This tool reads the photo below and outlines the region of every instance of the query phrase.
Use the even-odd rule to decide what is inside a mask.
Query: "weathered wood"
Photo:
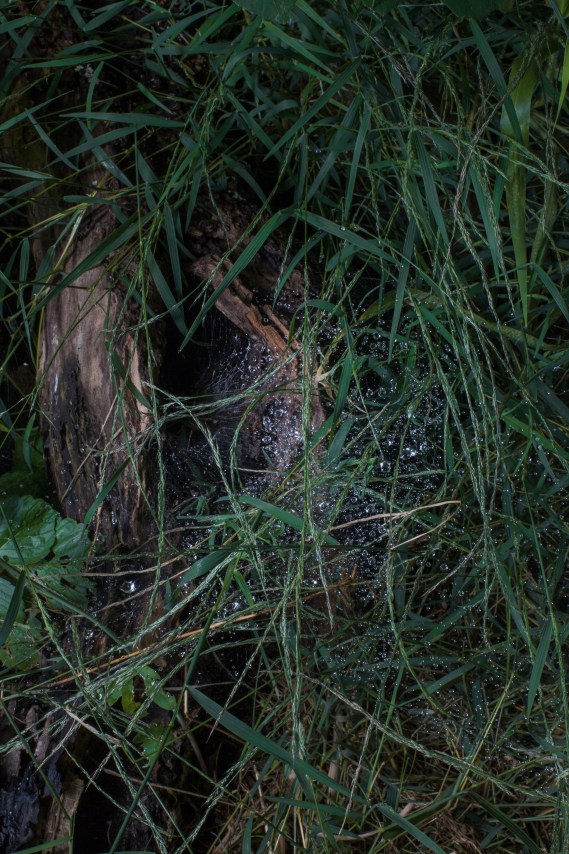
[[[255,401],[241,430],[240,445],[247,460],[263,460],[263,449],[279,468],[286,469],[295,461],[304,444],[304,431],[306,426],[315,431],[326,420],[315,381],[316,365],[306,365],[304,354],[295,341],[289,341],[287,323],[303,302],[305,290],[301,273],[294,271],[283,287],[275,311],[265,302],[269,296],[273,299],[278,287],[284,259],[283,248],[287,241],[278,233],[221,295],[216,302],[216,309],[247,336],[252,346],[246,358],[258,365],[258,376],[265,372],[271,378],[262,382],[252,396]],[[241,239],[244,250],[252,236],[243,236],[254,214],[249,206],[224,198],[214,210],[191,228],[190,239],[193,251],[201,256],[191,266],[191,272],[196,278],[209,281],[212,288],[216,290],[229,267],[228,262],[220,265],[221,254]],[[311,384],[309,425],[302,424],[303,387]]]
[[[125,366],[128,386],[146,396],[148,371],[145,337],[128,331],[137,321],[134,305],[125,305],[125,294],[113,280],[108,259],[77,277],[46,304],[40,329],[38,379],[47,460],[57,497],[64,514],[81,521],[104,485],[123,467],[115,487],[100,508],[94,526],[107,548],[119,544],[131,549],[147,536],[148,519],[143,494],[145,479],[144,439],[150,424],[149,414],[112,369],[111,355]],[[110,207],[95,203],[86,213],[63,264],[59,258],[62,275],[71,274],[118,225]],[[57,223],[45,224],[62,206],[56,179],[39,198],[28,198],[25,209],[33,237],[31,243],[36,269],[40,268],[48,247],[57,241]],[[1,158],[19,167],[47,171],[48,151],[28,123],[19,122],[0,138]],[[29,101],[29,82],[26,73],[14,80],[11,94],[1,113],[3,121],[33,106]],[[85,163],[81,177],[85,194],[106,195],[111,178],[99,164]]]
[[[131,389],[146,397],[149,373],[145,330],[137,336],[138,309],[114,280],[108,256],[90,270],[77,276],[45,305],[39,329],[38,399],[42,410],[46,456],[57,498],[65,515],[82,520],[103,486],[118,472],[117,482],[95,517],[95,528],[108,550],[120,543],[130,550],[149,535],[149,516],[143,494],[148,473],[145,442],[152,419]],[[52,719],[47,720],[38,739],[34,736],[36,709],[23,699],[13,702],[10,711],[13,720],[25,719],[25,726],[17,732],[33,755],[21,749],[20,743],[0,764],[0,850],[12,852],[34,841],[44,843],[67,835],[85,793],[79,769],[99,741],[87,730],[80,751],[70,729],[62,735]],[[24,169],[53,174],[53,181],[44,183],[41,194],[27,198],[25,206],[36,272],[40,267],[50,246],[57,244],[59,223],[54,215],[64,209],[59,182],[66,177],[50,166],[51,154],[29,122],[16,122],[0,138],[0,159]],[[61,276],[71,275],[118,225],[110,208],[95,203],[86,213],[69,252],[58,261]],[[2,123],[33,108],[30,83],[34,72],[28,71],[12,79],[10,93],[0,112]],[[105,193],[106,172],[97,166],[83,172],[85,193]],[[127,848],[138,825],[133,819],[124,837]],[[102,632],[98,648],[101,654],[108,637]],[[124,378],[115,371],[117,360],[125,367]],[[105,596],[108,579],[103,578],[98,591]],[[46,286],[56,287],[60,279],[52,278]],[[117,824],[122,823],[122,812],[116,811]]]
[[[131,549],[147,536],[148,515],[143,495],[146,479],[144,441],[151,422],[149,412],[130,389],[145,397],[149,377],[144,333],[137,335],[130,330],[137,320],[134,304],[126,304],[123,289],[113,281],[108,259],[78,275],[46,305],[41,331],[38,372],[39,400],[42,410],[46,453],[54,487],[64,514],[81,521],[104,486],[119,473],[116,484],[98,510],[95,519],[95,531],[108,548],[119,544]],[[72,274],[101,244],[117,225],[110,207],[95,204],[86,214],[72,247],[63,264],[63,275]],[[106,174],[97,166],[84,172],[86,191],[104,194]],[[34,248],[36,265],[41,264],[43,248],[39,241]],[[122,366],[123,378],[116,369],[118,363]]]
[[[122,290],[113,283],[107,265],[98,265],[80,275],[47,304],[40,340],[39,378],[40,398],[46,433],[46,450],[54,485],[65,514],[82,520],[103,486],[122,468],[118,481],[98,511],[95,528],[108,547],[117,543],[132,548],[147,534],[148,514],[144,512],[145,463],[142,451],[150,422],[149,412],[136,398],[111,365],[113,354],[124,367],[129,384],[143,396],[147,395],[148,367],[143,335],[137,338],[128,328],[137,318],[125,305]],[[65,273],[70,273],[99,246],[115,224],[111,211],[105,210],[77,242],[65,265]]]

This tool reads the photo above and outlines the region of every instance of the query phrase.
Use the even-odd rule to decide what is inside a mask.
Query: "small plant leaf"
[[[43,501],[27,495],[21,498],[7,499],[3,504],[4,517],[0,519],[0,556],[15,564],[22,559],[28,563],[37,563],[43,559],[49,554],[55,543],[56,512]]]
[[[0,631],[0,646],[4,644],[7,640],[19,614],[21,614],[21,607],[25,585],[26,577],[23,569],[19,574],[17,582],[13,588],[10,600],[4,616]],[[7,593],[9,589],[9,583],[2,579],[0,579],[4,584]]]
[[[182,577],[182,584],[189,584],[199,577],[210,572],[218,566],[234,553],[235,549],[229,547],[225,547],[214,551],[195,561],[188,570]]]
[[[38,649],[43,639],[43,634],[36,619],[32,616],[26,616],[22,601],[23,589],[23,583],[20,576],[17,584],[22,584],[21,595],[16,586],[4,578],[0,577],[0,621],[2,621],[2,632],[4,639],[0,646],[0,662],[9,669],[25,672],[38,664],[40,659]],[[4,626],[9,626],[9,631],[4,633]]]

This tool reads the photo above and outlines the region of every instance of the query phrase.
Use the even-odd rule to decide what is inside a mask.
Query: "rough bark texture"
[[[141,489],[146,479],[144,440],[150,425],[149,414],[129,389],[135,389],[146,397],[148,373],[145,338],[130,331],[138,320],[134,309],[110,275],[108,256],[98,266],[78,276],[45,305],[39,333],[40,348],[38,382],[47,460],[63,514],[82,520],[103,485],[119,472],[116,484],[95,515],[95,526],[107,549],[120,543],[129,549],[148,536],[148,519]],[[11,716],[21,724],[33,755],[23,750],[19,741],[0,764],[0,851],[10,854],[33,841],[44,843],[70,834],[74,815],[85,795],[79,770],[99,743],[87,729],[80,749],[70,730],[62,733],[50,717],[36,739],[27,735],[33,731],[38,710],[24,701],[12,702]],[[66,176],[54,174],[53,181],[45,184],[42,193],[26,199],[25,214],[32,237],[31,246],[37,274],[50,246],[56,244],[58,224],[54,219],[49,227],[45,223],[62,209],[60,180]],[[20,168],[48,172],[51,155],[29,123],[17,122],[0,136],[0,159]],[[110,208],[96,204],[87,213],[61,268],[62,276],[71,275],[117,225]],[[0,73],[9,96],[0,111],[2,123],[34,107],[30,98],[32,71],[7,77]],[[95,167],[84,172],[84,190],[104,192],[106,173]],[[125,846],[144,851],[142,824],[132,820],[125,836]],[[112,369],[111,354],[125,367],[123,379]],[[0,733],[0,743],[13,735],[7,726]],[[0,43],[0,72],[6,71],[2,48],[6,41]],[[67,844],[54,847],[54,851],[68,850]],[[117,810],[117,828],[124,815]],[[46,286],[57,286],[55,277]]]
[[[255,404],[250,410],[242,430],[239,444],[244,459],[250,463],[257,461],[262,467],[264,450],[276,466],[285,470],[294,462],[303,446],[303,383],[310,382],[305,375],[316,376],[316,366],[305,364],[302,352],[295,341],[289,341],[288,323],[305,298],[305,287],[302,275],[296,269],[282,288],[274,310],[271,306],[281,278],[286,240],[277,232],[239,277],[221,294],[216,303],[217,310],[246,335],[251,345],[244,359],[257,366],[258,377],[264,372],[271,375],[257,390]],[[218,205],[215,211],[206,209],[208,213],[191,228],[190,239],[191,250],[200,257],[191,267],[191,273],[200,280],[209,280],[213,289],[218,287],[230,264],[218,266],[223,253],[243,237],[241,252],[252,238],[243,236],[255,212],[249,206],[226,197]],[[310,398],[310,428],[315,431],[324,422],[324,413],[319,395],[314,385]],[[249,370],[249,376],[254,376],[255,370]]]
[[[97,532],[107,548],[120,544],[131,549],[147,534],[148,518],[141,490],[145,480],[145,461],[140,453],[149,423],[148,412],[111,372],[111,351],[125,368],[129,386],[146,395],[147,359],[143,334],[138,339],[128,330],[136,320],[131,307],[124,304],[124,294],[111,278],[107,256],[102,264],[78,276],[46,305],[40,331],[39,400],[42,409],[47,460],[58,499],[64,514],[81,521],[102,487],[123,466],[116,485],[100,508],[95,521]],[[71,274],[118,225],[110,207],[96,203],[86,213],[63,265],[62,275]],[[44,256],[57,237],[57,226],[44,224],[62,207],[57,180],[40,197],[27,199],[26,214],[33,237],[31,244],[36,270],[40,270]],[[0,158],[19,167],[46,171],[49,152],[27,123],[19,122],[0,138]],[[7,102],[0,114],[4,121],[33,106],[28,93],[30,82],[25,74],[15,79]],[[106,185],[110,177],[100,166],[85,164],[82,176],[84,193],[103,195],[111,188]]]
[[[145,482],[145,467],[141,451],[150,420],[148,411],[125,386],[125,381],[112,370],[111,357],[113,352],[124,368],[129,384],[145,396],[148,377],[146,353],[142,334],[138,339],[126,329],[135,318],[124,303],[124,294],[112,282],[107,267],[100,265],[80,275],[47,304],[42,331],[40,355],[40,402],[44,417],[47,453],[54,485],[65,514],[81,520],[93,503],[100,489],[124,466],[117,482],[97,512],[96,529],[108,547],[118,543],[131,549],[147,534],[148,515],[145,511],[141,487]],[[114,226],[114,216],[105,210],[77,242],[65,265],[65,272],[70,273],[101,243]]]

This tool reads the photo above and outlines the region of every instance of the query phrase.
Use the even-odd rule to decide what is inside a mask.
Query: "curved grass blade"
[[[393,350],[399,325],[405,292],[405,288],[407,283],[411,262],[411,258],[414,247],[417,234],[417,226],[414,219],[410,219],[407,230],[403,250],[403,255],[400,266],[393,311],[393,316],[389,339],[389,350],[388,357],[390,361],[393,356]]]
[[[387,804],[381,804],[377,807],[379,811],[394,824],[409,834],[427,849],[435,854],[445,854],[444,850],[419,828],[406,818],[398,813],[391,807]]]
[[[63,846],[69,845],[73,842],[70,836],[65,836],[24,849],[20,849],[19,854],[40,854],[40,852],[48,852],[57,849],[57,852],[64,850]],[[150,852],[145,852],[145,854],[150,854]]]
[[[224,547],[208,554],[203,557],[196,560],[182,577],[181,584],[189,584],[199,577],[210,572],[224,562],[232,555],[236,554],[236,549],[231,547]]]
[[[360,58],[350,63],[313,105],[298,119],[270,150],[265,156],[265,160],[272,156],[289,141],[313,118],[323,109],[351,78],[355,73],[360,65]]]
[[[446,246],[450,243],[437,191],[433,173],[432,164],[426,149],[425,144],[420,134],[417,132],[413,134],[413,143],[416,150],[420,168],[420,175],[425,188],[426,199],[438,230]]]
[[[88,510],[83,521],[86,526],[88,526],[94,517],[97,511],[104,501],[107,496],[115,485],[131,461],[127,458],[119,467],[115,473],[105,484],[96,497],[94,501]]]
[[[521,828],[502,810],[494,804],[490,802],[476,791],[472,790],[469,795],[484,809],[504,827],[508,829],[512,836],[524,845],[531,854],[542,854],[542,849],[536,845],[525,831]]]
[[[512,131],[514,137],[518,142],[522,143],[522,135],[516,111],[509,95],[505,79],[499,63],[489,43],[477,22],[471,19],[470,25],[474,38],[476,44],[499,94],[504,100],[504,108],[511,123]]]
[[[501,129],[504,134],[512,139],[508,155],[506,198],[516,265],[524,325],[527,329],[528,321],[528,293],[526,203],[526,170],[522,159],[524,150],[528,148],[531,112],[531,104],[538,77],[535,63],[531,62],[519,80],[520,74],[524,59],[520,58],[514,62],[510,77],[511,82],[518,81],[513,89],[509,100],[515,113],[517,121],[517,128],[513,127],[511,112],[505,107],[501,122]],[[523,148],[515,145],[518,128]]]
[[[239,498],[242,503],[252,506],[262,511],[267,515],[300,532],[304,530],[304,522],[302,518],[288,511],[274,505],[266,501],[248,495],[244,495]],[[330,545],[338,545],[338,541],[329,535],[325,535],[323,541]]]
[[[238,738],[255,748],[270,755],[291,767],[297,775],[303,789],[309,798],[313,796],[312,787],[307,780],[311,779],[319,783],[345,797],[350,797],[350,791],[321,771],[300,758],[296,758],[278,743],[249,726],[196,688],[189,686],[188,691],[197,703],[208,713]]]
[[[526,713],[529,719],[531,714],[536,696],[539,688],[544,667],[546,662],[550,644],[553,636],[553,626],[550,620],[547,620],[545,624],[539,645],[537,651],[528,685],[528,691]]]
[[[353,358],[352,353],[348,351],[343,361],[340,377],[336,394],[336,399],[333,417],[334,422],[337,422],[343,411],[348,396],[350,385],[354,376],[356,367]]]
[[[569,461],[569,452],[552,440],[537,431],[535,427],[506,412],[502,414],[502,420],[521,435],[532,442],[537,440],[542,446],[557,456]]]
[[[247,266],[263,246],[271,234],[289,218],[290,210],[284,210],[276,213],[259,230],[236,261],[222,279],[220,283],[213,293],[207,300],[195,319],[180,346],[179,351],[181,352],[189,342],[207,314],[209,310],[213,307],[220,296],[240,274]]]

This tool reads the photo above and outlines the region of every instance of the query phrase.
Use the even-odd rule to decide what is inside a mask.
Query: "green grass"
[[[530,852],[565,852],[569,843],[567,812],[568,702],[565,681],[568,634],[566,489],[569,484],[567,320],[568,193],[566,3],[523,0],[474,19],[459,18],[443,4],[329,0],[282,5],[266,21],[253,13],[268,4],[195,2],[77,3],[72,0],[24,13],[15,2],[2,7],[2,203],[3,434],[9,444],[37,413],[36,395],[18,385],[17,366],[36,361],[44,305],[86,269],[105,261],[139,305],[138,334],[145,337],[167,315],[181,351],[197,339],[217,297],[280,229],[289,237],[288,258],[306,277],[306,306],[294,329],[326,405],[327,420],[315,437],[310,434],[311,375],[302,380],[304,449],[293,467],[253,496],[233,451],[229,467],[219,458],[216,488],[186,462],[184,505],[175,513],[164,437],[182,429],[211,441],[212,403],[162,390],[158,373],[148,393],[159,472],[150,499],[159,525],[143,571],[135,577],[128,556],[115,557],[114,570],[128,596],[150,591],[147,621],[135,636],[113,640],[111,614],[97,608],[65,637],[56,602],[33,607],[50,643],[33,673],[2,672],[2,704],[13,730],[5,750],[24,739],[32,753],[43,721],[57,744],[66,734],[65,704],[78,731],[94,733],[102,755],[83,774],[104,791],[117,773],[126,787],[107,850],[120,853],[127,821],[134,814],[148,825],[149,851],[203,851]],[[250,225],[251,241],[229,248],[216,294],[188,280],[187,232],[202,199],[235,187],[263,214]],[[117,215],[117,229],[71,274],[61,276],[62,258],[89,208],[103,199],[82,191],[79,178],[92,159],[113,177],[103,200]],[[110,639],[103,659],[83,645],[81,636],[106,624]],[[52,249],[34,266],[33,239],[48,227]],[[118,383],[121,372],[109,337],[110,368]],[[175,545],[169,529],[182,527],[187,545]],[[41,226],[28,226],[33,205],[42,209]],[[19,715],[33,704],[39,710],[33,723]],[[39,596],[32,577],[25,596]],[[96,573],[103,555],[85,566]]]

